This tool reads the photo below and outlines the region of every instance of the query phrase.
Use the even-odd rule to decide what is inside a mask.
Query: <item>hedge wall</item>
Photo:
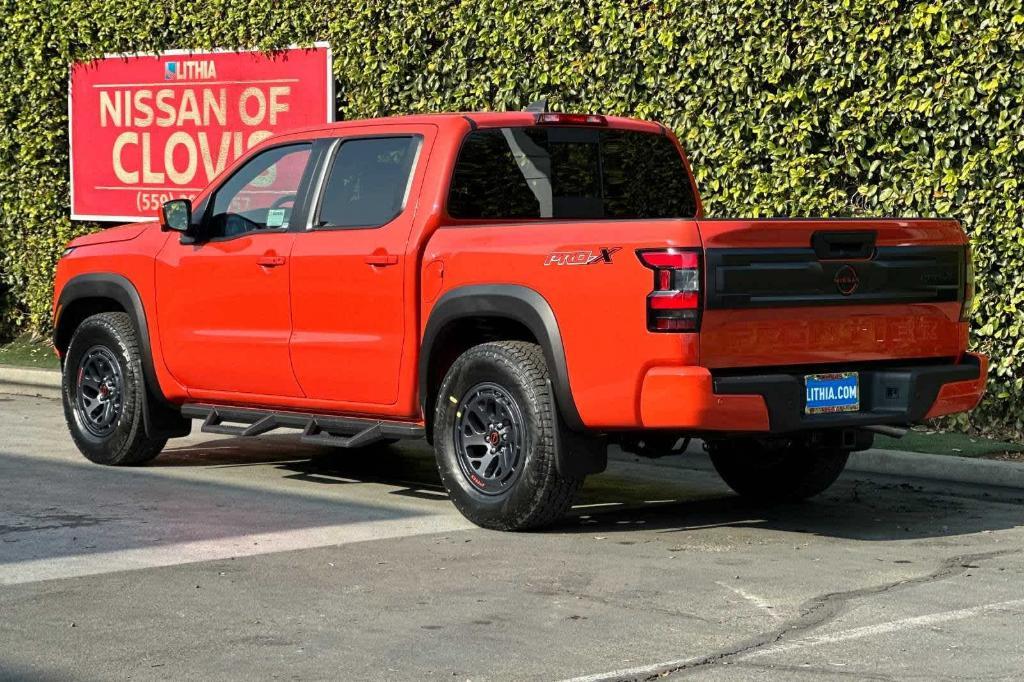
[[[994,357],[989,398],[971,419],[975,428],[1019,436],[1024,430],[1022,307],[1024,303],[1024,231],[1020,225],[1024,196],[1018,184],[1024,173],[1024,8],[1021,0],[907,2],[899,0],[670,0],[663,2],[608,0],[347,0],[233,0],[197,3],[145,0],[0,0],[4,20],[0,24],[0,279],[8,289],[1,317],[7,328],[46,329],[52,271],[58,253],[69,238],[96,226],[69,222],[66,122],[67,63],[107,53],[190,47],[273,47],[328,39],[334,48],[339,118],[423,111],[518,108],[544,94],[556,108],[658,118],[674,128],[691,151],[709,215],[952,215],[963,221],[975,245],[980,287],[972,344]]]

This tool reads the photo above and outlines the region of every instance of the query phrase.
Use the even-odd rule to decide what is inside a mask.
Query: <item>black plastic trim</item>
[[[844,231],[818,230],[813,233],[811,239],[811,246],[819,260],[862,260],[874,257],[878,232],[872,230]]]
[[[814,248],[712,248],[706,250],[706,289],[705,304],[707,310],[726,310],[787,307],[956,302],[963,298],[963,246],[874,247],[870,259],[845,258],[821,260]],[[836,284],[837,274],[844,269],[853,270],[858,281],[854,291],[844,295]]]
[[[256,436],[278,428],[300,429],[304,431],[303,440],[342,447],[354,447],[368,444],[384,438],[422,438],[425,434],[422,426],[405,422],[360,418],[352,418],[323,414],[269,410],[205,404],[189,403],[182,406],[181,411],[186,418],[204,420],[203,431],[244,437]],[[245,426],[231,426],[236,423]]]
[[[143,415],[146,433],[151,436],[177,437],[189,434],[190,424],[180,419],[178,408],[163,395],[154,368],[148,323],[140,295],[129,279],[116,273],[90,273],[77,276],[68,281],[62,289],[58,300],[59,316],[54,322],[53,342],[56,347],[62,329],[61,322],[63,315],[75,301],[85,299],[105,299],[115,301],[132,318],[137,334],[143,372],[146,383],[148,397],[152,399],[145,402]]]
[[[67,282],[61,291],[58,301],[59,308],[63,313],[74,301],[89,298],[109,299],[116,302],[132,317],[138,334],[143,367],[146,380],[160,393],[153,367],[148,326],[141,298],[133,284],[124,276],[113,273],[90,273],[76,276]],[[54,323],[53,342],[56,347],[62,320],[58,318]]]
[[[585,433],[569,429],[557,428],[554,437],[555,459],[558,472],[563,476],[571,478],[582,478],[588,475],[600,473],[606,470],[608,459],[608,439],[606,435]]]
[[[454,289],[443,295],[434,306],[430,314],[422,341],[419,364],[419,403],[425,418],[429,419],[427,414],[429,370],[436,340],[447,326],[461,319],[474,318],[503,318],[521,323],[531,332],[543,349],[560,414],[568,427],[579,432],[585,429],[572,396],[564,350],[556,318],[548,302],[537,291],[518,285],[472,285]]]
[[[901,366],[886,366],[858,368],[860,387],[861,410],[856,412],[817,414],[805,414],[804,375],[834,371],[834,367],[825,368],[812,366],[746,375],[740,374],[717,375],[713,370],[714,393],[721,395],[762,395],[769,414],[770,432],[783,433],[812,429],[889,424],[907,424],[921,421],[934,402],[943,384],[977,379],[980,375],[980,364],[974,355],[965,355],[961,364],[912,364]]]

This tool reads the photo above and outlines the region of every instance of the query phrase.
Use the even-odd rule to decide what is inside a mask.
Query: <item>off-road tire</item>
[[[790,502],[802,500],[821,493],[833,484],[842,472],[847,462],[849,451],[844,449],[814,449],[797,446],[787,447],[768,447],[754,440],[739,439],[712,444],[709,448],[710,459],[716,470],[729,487],[743,497],[758,502]]]
[[[137,334],[130,317],[124,313],[101,313],[88,318],[79,325],[72,336],[64,361],[62,393],[65,416],[72,437],[77,447],[87,459],[98,464],[124,466],[139,465],[154,459],[165,446],[167,439],[152,439],[146,436],[143,421],[143,406],[146,399],[146,389]],[[86,425],[86,418],[78,405],[79,375],[86,354],[97,349],[102,355],[104,349],[109,352],[108,357],[116,361],[120,376],[120,408],[108,434],[96,435]]]
[[[555,431],[560,426],[546,363],[541,348],[536,344],[518,341],[498,341],[472,347],[457,359],[446,374],[438,393],[433,424],[433,438],[439,473],[453,503],[465,517],[481,527],[499,530],[525,530],[547,525],[561,518],[570,507],[584,479],[561,476],[556,468]],[[485,494],[470,478],[458,443],[456,420],[462,418],[460,408],[473,389],[482,385],[499,387],[516,405],[523,422],[521,430],[520,471],[507,488]]]

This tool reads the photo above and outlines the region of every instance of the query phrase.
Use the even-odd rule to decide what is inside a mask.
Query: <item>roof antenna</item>
[[[544,113],[548,111],[547,98],[542,98],[532,102],[523,111],[534,113]]]

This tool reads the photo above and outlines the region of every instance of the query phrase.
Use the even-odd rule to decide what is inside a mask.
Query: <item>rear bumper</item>
[[[645,428],[670,428],[696,431],[766,432],[781,433],[811,429],[889,424],[905,424],[972,409],[984,394],[988,358],[975,354],[965,354],[960,364],[918,365],[859,369],[861,409],[857,412],[808,415],[804,413],[805,398],[804,371],[788,371],[716,376],[702,367],[658,367],[650,369],[644,379],[641,397],[641,419]]]

